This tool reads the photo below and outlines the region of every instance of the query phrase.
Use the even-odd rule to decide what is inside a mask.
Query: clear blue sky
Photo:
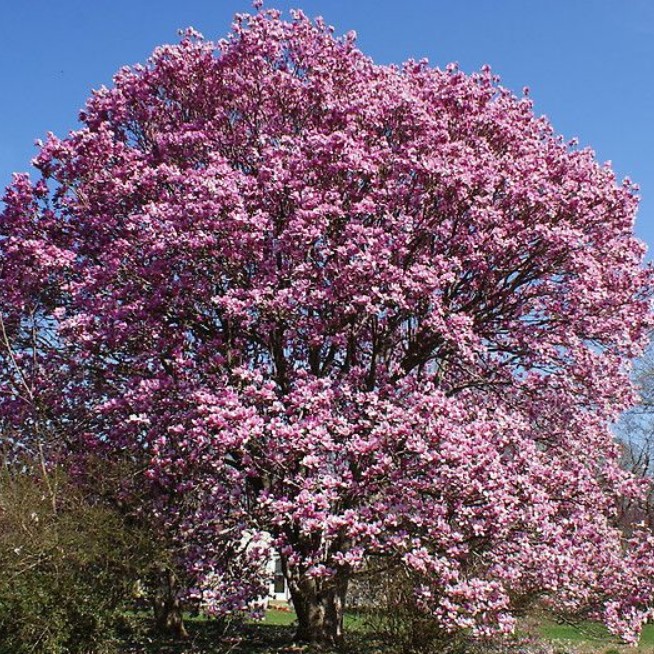
[[[341,33],[351,29],[357,30],[359,47],[380,64],[425,57],[438,67],[457,60],[464,71],[476,70],[487,62],[502,79],[504,85],[516,92],[529,85],[538,112],[548,115],[558,132],[592,146],[600,160],[611,160],[619,176],[629,176],[641,185],[642,201],[636,231],[654,249],[654,0],[338,0],[267,0],[266,5],[284,9],[299,7],[311,16],[321,15]],[[250,0],[32,0],[25,2],[6,0],[0,6],[0,186],[7,185],[12,171],[26,171],[35,152],[33,141],[51,131],[62,136],[75,127],[78,112],[92,88],[110,84],[113,73],[121,66],[144,61],[156,45],[177,40],[177,28],[193,26],[212,39],[226,35],[234,12],[251,10]]]

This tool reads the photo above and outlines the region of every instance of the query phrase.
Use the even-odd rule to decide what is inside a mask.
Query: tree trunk
[[[345,574],[341,573],[332,578],[320,579],[307,577],[303,575],[289,580],[289,587],[298,622],[298,626],[295,636],[295,641],[321,645],[339,645],[343,640],[343,621],[348,580]]]
[[[178,638],[186,638],[188,635],[184,625],[182,607],[177,593],[178,585],[173,571],[169,569],[164,569],[161,574],[161,582],[155,595],[153,604],[156,630],[160,633],[171,635]]]

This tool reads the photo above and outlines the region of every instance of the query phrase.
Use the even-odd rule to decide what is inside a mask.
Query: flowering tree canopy
[[[650,326],[651,274],[641,266],[644,248],[633,236],[636,189],[556,134],[527,97],[516,98],[486,69],[473,76],[411,60],[401,67],[376,65],[355,48],[353,35],[337,39],[326,25],[296,12],[288,23],[271,10],[237,18],[230,37],[213,44],[189,29],[178,45],[159,47],[146,65],[120,70],[111,89],[96,90],[80,115],[82,126],[63,140],[50,135],[34,161],[40,180],[17,175],[7,191],[0,221],[0,262],[3,368],[1,418],[28,439],[55,428],[70,457],[126,457],[141,464],[153,511],[175,536],[205,606],[217,612],[245,607],[260,591],[256,570],[269,545],[280,554],[298,615],[301,639],[337,640],[348,581],[374,555],[401,563],[416,574],[416,600],[447,632],[465,628],[479,634],[511,631],[515,606],[537,597],[564,611],[602,618],[613,631],[631,639],[650,610],[654,566],[649,535],[636,530],[628,537],[615,527],[616,501],[641,491],[621,469],[609,425],[633,400],[627,377],[629,359],[641,351]]]

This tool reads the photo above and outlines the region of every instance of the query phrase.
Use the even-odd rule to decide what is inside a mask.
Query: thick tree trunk
[[[161,571],[161,581],[153,602],[155,622],[155,627],[158,632],[174,636],[180,638],[186,638],[188,635],[184,625],[183,618],[182,606],[177,594],[178,586],[174,573],[170,569],[166,569]]]
[[[337,645],[343,641],[343,621],[348,581],[347,575],[341,574],[333,578],[327,579],[317,579],[304,576],[289,579],[289,587],[298,622],[298,626],[295,636],[295,641],[323,645]]]

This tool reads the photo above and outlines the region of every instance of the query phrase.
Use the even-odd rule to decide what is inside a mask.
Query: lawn
[[[560,624],[547,619],[541,619],[536,626],[539,635],[545,640],[564,650],[569,649],[589,653],[607,654],[611,652],[634,652],[634,649],[626,646],[608,632],[603,626],[592,623],[585,623],[578,626],[567,624]],[[260,625],[287,626],[293,625],[295,621],[295,614],[289,611],[269,610]],[[654,654],[654,623],[645,626],[637,652]],[[365,618],[357,614],[346,614],[345,621],[346,631],[350,633],[355,632],[361,633],[365,631]]]
[[[303,646],[297,646],[292,643],[295,615],[289,612],[269,611],[264,620],[242,624],[237,628],[225,631],[224,627],[218,625],[216,621],[195,617],[184,620],[189,635],[187,639],[177,640],[162,638],[152,635],[149,630],[151,620],[143,616],[137,617],[137,631],[120,647],[121,654],[316,654],[330,654],[325,651]],[[378,640],[351,627],[346,648],[339,650],[339,654],[382,654],[388,651]],[[349,624],[356,620],[347,619]]]
[[[646,625],[643,631],[639,645],[636,650],[623,644],[620,640],[613,636],[601,625],[594,623],[584,623],[580,625],[562,624],[545,618],[539,620],[536,626],[537,632],[544,640],[553,644],[564,651],[568,650],[588,654],[601,654],[634,652],[654,654],[654,624]],[[530,628],[533,634],[533,622]]]
[[[145,617],[140,618],[143,622],[139,635],[120,650],[125,654],[309,654],[315,650],[291,644],[295,618],[294,612],[273,609],[268,611],[263,620],[247,622],[236,629],[226,630],[215,621],[200,617],[189,617],[186,621],[189,636],[187,640],[175,642],[148,636]],[[632,651],[641,654],[654,654],[654,625],[646,626],[639,647],[635,650],[622,644],[599,625],[589,623],[578,626],[557,623],[543,618],[531,618],[523,625],[525,633],[536,634],[553,645],[555,654],[627,654]],[[357,614],[346,614],[347,647],[341,650],[341,654],[381,654],[391,650],[368,632],[366,618]]]
[[[258,624],[280,626],[289,626],[295,623],[296,617],[294,611],[285,611],[273,609],[266,612],[265,618]],[[365,629],[365,618],[358,614],[354,613],[346,613],[344,621],[345,631],[361,631]]]

